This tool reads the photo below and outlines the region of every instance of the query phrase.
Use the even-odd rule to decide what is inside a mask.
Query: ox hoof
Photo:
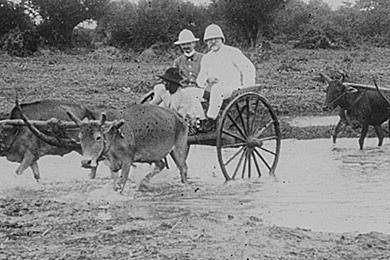
[[[124,185],[120,184],[115,184],[114,187],[114,191],[118,192],[118,193],[122,194],[122,193],[124,189]]]
[[[150,183],[147,181],[142,180],[139,185],[138,190],[141,191],[145,192],[146,191],[150,190],[150,188],[148,184]]]

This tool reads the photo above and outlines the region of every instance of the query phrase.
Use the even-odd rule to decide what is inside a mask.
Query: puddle
[[[295,127],[300,127],[317,126],[321,126],[336,125],[339,120],[339,116],[304,116],[300,117],[293,117],[295,118],[287,117],[282,117],[278,120],[286,122],[292,126]]]
[[[194,195],[190,195],[181,200],[174,196],[175,188],[171,185],[179,185],[179,176],[171,160],[169,169],[156,176],[153,182],[167,188],[167,194],[171,186],[176,206],[182,203],[183,207],[213,211],[217,209],[227,214],[249,216],[259,219],[268,224],[281,226],[307,228],[316,231],[345,232],[364,232],[377,231],[390,234],[390,204],[387,199],[390,195],[390,142],[386,138],[383,147],[376,147],[377,138],[367,138],[364,150],[359,150],[356,138],[340,138],[335,146],[330,139],[306,140],[283,140],[280,159],[276,172],[278,182],[267,176],[245,181],[234,181],[224,185],[224,179],[219,169],[215,147],[199,146],[191,147],[188,163],[189,167],[189,178]],[[44,189],[46,183],[54,183],[58,186],[62,183],[95,182],[107,182],[103,190],[94,195],[92,191],[88,196],[97,196],[110,194],[111,187],[106,180],[110,175],[108,168],[103,165],[98,169],[96,180],[89,180],[88,171],[79,167],[81,156],[73,152],[63,157],[47,156],[39,161],[43,183],[35,183],[30,169],[21,176],[14,176],[17,163],[10,163],[1,157],[0,162],[2,178],[0,185],[0,195],[7,195],[8,190],[22,187],[26,189]],[[127,187],[129,193],[133,194],[137,183],[144,177],[150,166],[140,165],[132,169],[131,178]],[[204,191],[203,197],[197,195],[197,190]],[[118,198],[119,195],[113,195],[112,199]],[[97,217],[104,218],[110,217],[103,215]]]

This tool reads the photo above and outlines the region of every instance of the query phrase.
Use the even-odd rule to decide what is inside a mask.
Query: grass
[[[67,54],[55,52],[43,52],[33,57],[23,58],[11,57],[5,54],[0,54],[0,111],[9,111],[13,105],[17,93],[19,100],[26,102],[48,98],[69,100],[84,104],[102,108],[109,107],[118,107],[139,101],[140,97],[148,91],[159,82],[158,75],[162,74],[172,61],[162,57],[153,60],[138,62],[138,57],[107,48],[111,51],[99,50],[91,53],[75,54]],[[267,98],[278,114],[291,116],[310,115],[336,114],[336,112],[323,112],[322,108],[325,97],[324,84],[316,81],[320,72],[326,73],[331,76],[340,76],[337,72],[341,70],[346,72],[348,76],[347,81],[365,84],[372,84],[372,77],[376,78],[380,86],[390,86],[390,54],[388,49],[362,47],[358,49],[348,50],[313,50],[295,49],[287,45],[273,45],[272,50],[268,52],[268,58],[264,58],[264,52],[246,52],[255,64],[257,69],[257,82],[262,85],[260,94]],[[319,131],[314,129],[315,137]]]

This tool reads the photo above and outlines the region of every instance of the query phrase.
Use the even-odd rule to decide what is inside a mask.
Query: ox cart
[[[215,131],[211,132],[198,133],[188,136],[188,145],[204,145],[215,146],[217,150],[217,156],[221,170],[226,180],[233,180],[237,178],[244,178],[259,177],[267,173],[272,176],[275,176],[275,170],[279,159],[281,144],[281,133],[279,123],[275,112],[265,97],[258,94],[261,89],[260,85],[254,86],[234,91],[230,98],[225,100],[220,111]],[[154,92],[150,91],[141,98],[140,102],[145,103],[151,100],[154,96]]]
[[[217,122],[215,131],[199,133],[188,136],[188,145],[204,145],[215,146],[217,149],[217,157],[223,174],[226,180],[233,180],[239,178],[243,178],[260,177],[265,174],[275,176],[275,171],[279,159],[281,143],[281,135],[279,123],[275,112],[267,100],[259,94],[261,88],[260,84],[255,86],[246,88],[235,91],[230,98],[225,100],[220,111]],[[71,138],[63,131],[70,128],[78,128],[78,125],[73,122],[64,121],[53,118],[45,121],[40,118],[36,120],[28,120],[24,115],[18,103],[16,106],[20,112],[19,118],[2,120],[0,122],[4,124],[9,124],[19,126],[28,126],[31,131],[39,138],[51,145],[71,148],[74,150],[81,150],[80,143],[75,138]],[[152,91],[143,96],[140,103],[145,103],[153,98],[154,93]],[[46,129],[49,132],[43,133],[34,126]]]

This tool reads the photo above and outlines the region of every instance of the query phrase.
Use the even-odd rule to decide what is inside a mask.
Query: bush
[[[3,49],[10,55],[14,56],[23,57],[31,55],[38,50],[40,43],[40,38],[35,30],[29,30],[21,31],[18,27],[12,30],[4,36],[3,45]]]
[[[81,28],[76,28],[73,32],[73,46],[78,47],[91,48],[95,47],[93,45],[94,36],[95,34],[93,29]]]
[[[28,15],[25,8],[22,4],[16,4],[10,1],[4,0],[0,0],[0,38],[1,38],[11,31],[10,30],[17,28],[18,26],[22,31],[33,28],[34,24]]]

